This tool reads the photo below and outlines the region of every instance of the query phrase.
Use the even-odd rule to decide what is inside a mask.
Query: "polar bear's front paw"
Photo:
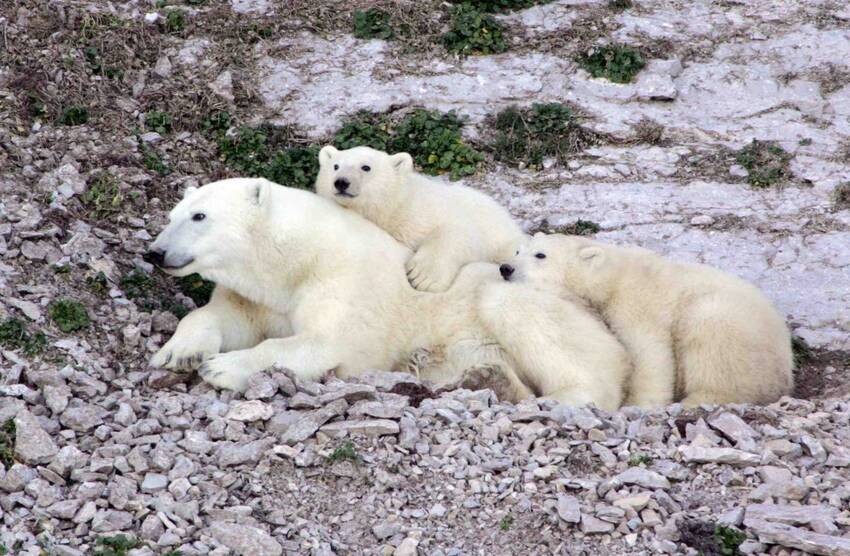
[[[247,349],[214,355],[205,361],[199,369],[199,373],[203,380],[216,387],[231,390],[242,391],[247,388],[249,377],[262,369],[257,367]]]
[[[406,263],[407,276],[412,286],[419,291],[440,292],[446,291],[452,283],[459,269],[449,262],[436,251],[424,249],[420,249]]]
[[[181,335],[177,333],[151,358],[150,363],[151,367],[179,370],[195,369],[206,359],[220,350],[220,342],[210,336],[192,335]]]

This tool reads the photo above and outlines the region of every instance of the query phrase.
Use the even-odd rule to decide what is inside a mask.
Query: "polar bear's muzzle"
[[[334,181],[335,196],[339,197],[352,198],[356,197],[357,195],[356,187],[352,187],[352,182],[348,178],[342,177],[337,177]]]
[[[185,257],[174,256],[173,254],[157,248],[152,248],[142,256],[143,260],[166,271],[177,271],[189,265],[195,261],[193,257]]]

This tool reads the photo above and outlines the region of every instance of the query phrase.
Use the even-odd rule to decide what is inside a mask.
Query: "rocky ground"
[[[108,3],[77,0],[15,1],[0,4],[0,462],[0,554],[617,554],[850,553],[850,222],[850,11],[842,2],[814,0],[772,2],[638,0],[625,10],[605,1],[562,0],[494,16],[505,27],[505,53],[459,58],[440,45],[451,5],[434,0],[416,2],[213,0]],[[376,373],[356,383],[301,384],[282,371],[259,375],[245,396],[216,392],[194,379],[153,372],[144,363],[175,328],[178,317],[205,299],[209,287],[198,279],[176,282],[154,273],[139,257],[184,187],[239,174],[261,147],[234,159],[226,141],[240,125],[285,124],[290,176],[301,177],[293,154],[330,140],[340,123],[360,109],[400,114],[417,105],[466,117],[463,138],[484,156],[463,183],[491,192],[530,229],[582,226],[602,239],[638,243],[679,259],[704,261],[759,283],[786,315],[799,340],[796,396],[767,407],[668,408],[647,414],[629,408],[615,414],[530,402],[516,406],[500,402],[488,391],[434,392],[411,376]],[[560,101],[572,107],[592,140],[566,157],[547,157],[541,164],[505,163],[489,145],[493,115],[510,105]],[[630,84],[590,77],[575,58],[603,41],[629,44],[644,53],[646,66]],[[378,5],[409,29],[390,41],[353,38],[352,10]],[[767,187],[752,186],[758,167],[745,168],[741,153],[755,138],[781,148],[779,172]]]

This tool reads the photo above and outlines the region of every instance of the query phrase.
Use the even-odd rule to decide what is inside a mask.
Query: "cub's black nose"
[[[501,264],[499,270],[501,275],[505,280],[509,280],[515,270],[511,265],[507,264]]]
[[[343,178],[339,178],[334,181],[334,187],[340,192],[344,192],[349,188],[350,183],[347,179]]]
[[[165,252],[157,249],[152,249],[144,254],[142,258],[146,262],[160,267],[164,265]]]

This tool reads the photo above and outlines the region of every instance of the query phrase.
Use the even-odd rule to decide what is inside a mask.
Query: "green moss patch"
[[[390,40],[394,38],[395,33],[391,25],[391,17],[389,13],[377,8],[371,8],[367,10],[356,10],[354,13],[354,29],[353,33],[356,38],[365,39],[373,39]]]
[[[409,153],[423,173],[431,175],[448,174],[452,180],[474,173],[483,156],[464,142],[461,131],[465,122],[452,112],[444,113],[422,109],[416,109],[395,123],[390,115],[365,112],[359,112],[343,123],[334,136],[334,144],[337,148],[346,149],[358,146],[367,146],[392,153],[405,152]]]
[[[357,463],[360,459],[352,442],[346,441],[341,445],[334,449],[334,450],[327,458],[329,462],[352,461]]]
[[[96,540],[95,544],[96,546],[93,552],[93,556],[125,556],[131,550],[141,548],[145,544],[136,538],[127,536],[123,534],[119,534],[112,537],[101,537]]]
[[[443,46],[449,51],[462,56],[474,54],[494,54],[503,52],[507,50],[507,44],[503,35],[503,26],[491,16],[481,11],[470,3],[463,3],[452,8],[451,15],[451,27],[442,37]]]
[[[479,10],[483,12],[505,12],[524,9],[540,4],[546,4],[553,0],[452,0],[452,2],[458,4],[467,3]]]
[[[88,109],[83,106],[70,106],[63,111],[56,121],[58,125],[73,126],[82,125],[88,122],[90,117]]]
[[[680,542],[696,550],[705,556],[735,556],[739,554],[739,547],[746,539],[746,534],[732,527],[727,527],[696,519],[684,519],[679,524]]]
[[[145,126],[148,130],[157,132],[163,135],[171,132],[173,123],[171,115],[167,112],[154,110],[146,113],[145,118]]]
[[[591,221],[580,219],[570,224],[559,226],[555,226],[550,224],[547,219],[543,219],[530,233],[542,232],[548,234],[558,233],[559,234],[583,236],[593,236],[601,230],[600,225]]]
[[[841,210],[850,208],[850,182],[846,182],[837,186],[833,194],[833,202],[836,209]]]
[[[67,333],[77,331],[87,327],[91,323],[85,307],[79,302],[71,299],[63,298],[51,303],[48,307],[48,314],[56,326],[63,332]]]
[[[777,143],[769,141],[760,141],[754,139],[751,143],[739,151],[735,157],[736,162],[748,171],[747,181],[752,187],[764,188],[779,184],[787,180],[790,176],[790,165],[791,155],[781,148]]]
[[[114,212],[117,212],[121,207],[124,200],[124,196],[119,187],[117,178],[108,172],[100,172],[92,177],[86,190],[81,197],[82,202],[94,213],[95,217],[100,218]]]
[[[639,51],[631,47],[622,45],[606,45],[604,46],[594,46],[580,56],[577,61],[581,67],[591,74],[595,78],[604,78],[616,83],[630,83],[641,69],[647,64]]]
[[[629,458],[628,463],[629,466],[633,467],[642,466],[640,465],[647,466],[652,463],[652,458],[645,454],[634,454]]]
[[[494,138],[489,147],[496,160],[512,164],[524,164],[533,169],[539,169],[544,159],[554,157],[563,163],[569,155],[581,151],[589,145],[595,142],[594,134],[579,126],[573,112],[565,105],[558,103],[535,104],[529,108],[521,108],[514,106],[504,109],[491,119],[491,124],[495,131]]]
[[[632,8],[634,4],[633,4],[632,0],[609,0],[607,5],[611,9],[615,11],[621,11]]]
[[[0,462],[6,470],[14,464],[14,452],[16,432],[16,427],[13,419],[9,419],[0,426]]]
[[[0,323],[0,345],[9,350],[19,350],[24,354],[31,357],[41,353],[47,348],[47,340],[44,334],[40,333],[33,334],[29,332],[24,322],[19,319],[14,318],[10,318]]]
[[[192,299],[198,307],[202,306],[208,303],[212,294],[215,284],[208,280],[203,279],[199,274],[192,274],[184,277],[178,278],[178,286],[182,293]]]

